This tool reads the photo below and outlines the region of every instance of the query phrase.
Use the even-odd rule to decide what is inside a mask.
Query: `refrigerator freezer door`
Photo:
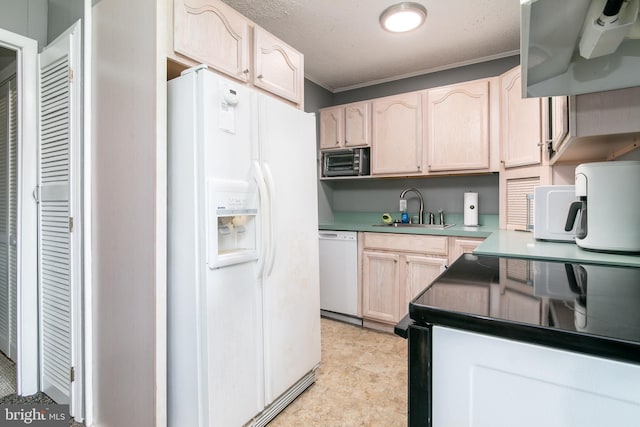
[[[260,160],[266,173],[271,198],[270,227],[273,240],[263,283],[263,304],[265,356],[265,404],[270,403],[316,366],[320,361],[319,259],[318,251],[317,190],[317,177],[315,135],[315,117],[268,97],[258,95],[260,126]]]
[[[206,363],[201,372],[201,378],[207,389],[209,418],[208,426],[237,426],[244,425],[264,408],[264,382],[262,361],[261,294],[259,285],[255,277],[255,261],[247,263],[238,264],[215,270],[209,270],[207,274],[205,334]]]
[[[184,426],[243,425],[264,409],[264,392],[261,282],[257,280],[256,261],[252,260],[215,269],[207,268],[207,233],[212,224],[207,217],[211,212],[206,203],[213,200],[224,208],[219,215],[216,208],[212,214],[225,217],[248,216],[232,212],[233,204],[242,204],[243,198],[229,200],[209,195],[216,183],[247,196],[246,200],[257,196],[255,182],[251,174],[252,149],[251,110],[255,109],[254,94],[232,82],[221,79],[207,71],[191,72],[169,82],[168,127],[168,290],[167,360],[168,392],[168,426]],[[225,100],[221,89],[234,91],[238,97]],[[235,104],[232,117],[223,102]],[[223,238],[220,242],[229,250],[232,243]],[[239,210],[246,213],[251,206],[245,206]],[[258,246],[257,232],[252,246]],[[241,226],[242,218],[231,226]]]

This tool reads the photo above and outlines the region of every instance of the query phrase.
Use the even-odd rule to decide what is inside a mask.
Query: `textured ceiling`
[[[399,1],[390,0],[222,0],[227,4],[303,53],[305,57],[305,76],[319,85],[336,92],[402,78],[517,54],[519,50],[519,0],[416,0],[427,8],[428,14],[425,25],[416,31],[406,34],[394,34],[382,30],[379,24],[380,12]]]

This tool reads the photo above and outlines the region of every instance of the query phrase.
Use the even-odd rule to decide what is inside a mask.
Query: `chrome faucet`
[[[416,193],[419,199],[420,204],[419,209],[419,224],[423,224],[424,201],[423,197],[419,190],[418,190],[414,188],[407,188],[402,191],[400,195],[400,199],[404,199],[406,193],[411,191],[412,192]]]

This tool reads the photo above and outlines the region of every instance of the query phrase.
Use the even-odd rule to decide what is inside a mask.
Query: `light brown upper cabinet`
[[[289,101],[301,108],[303,104],[304,74],[304,59],[303,55],[237,12],[220,0],[167,0],[172,4],[169,18],[173,20],[168,27],[174,30],[169,36],[168,59],[168,75],[177,75],[182,69],[200,64],[205,64],[214,70]]]
[[[481,80],[431,89],[426,92],[426,107],[427,113],[426,128],[428,153],[427,160],[429,172],[468,170],[488,170],[490,166],[490,86],[488,80]]]
[[[501,114],[501,158],[504,168],[542,164],[542,150],[545,140],[545,134],[543,130],[543,101],[547,98],[522,98],[520,66],[519,66],[501,75],[501,100],[500,104]]]
[[[500,104],[501,118],[501,163],[499,183],[499,226],[503,229],[530,230],[533,223],[533,206],[531,198],[535,186],[552,184],[551,169],[548,164],[548,154],[544,148],[549,137],[549,121],[544,118],[549,113],[549,98],[522,98],[520,66],[500,75],[501,87],[501,100]]]
[[[576,164],[589,162],[614,160],[638,148],[640,132],[640,87],[629,88],[564,97],[554,97],[551,104],[552,112],[552,156],[550,162],[554,164]]]
[[[345,139],[344,143],[345,147],[355,147],[370,146],[371,142],[371,112],[370,108],[371,104],[368,102],[359,102],[346,105],[344,108],[345,112]]]
[[[370,102],[359,102],[340,106],[327,108],[320,110],[320,149],[323,150],[356,147],[365,147],[371,144],[371,117]]]
[[[423,154],[422,105],[420,92],[412,92],[403,94],[372,100],[372,136],[371,171],[372,175],[392,174],[421,174],[423,170]]]
[[[345,143],[344,138],[344,126],[345,114],[344,107],[339,106],[337,107],[331,107],[320,110],[320,120],[319,124],[320,128],[320,139],[319,148],[322,150],[344,148]]]
[[[303,65],[303,55],[260,27],[254,26],[254,58],[255,72],[253,81],[254,85],[296,103],[301,103],[302,97],[304,76]]]
[[[223,73],[245,82],[249,80],[250,36],[250,21],[230,7],[220,1],[214,0],[174,0],[174,38],[173,50],[199,63],[203,63]]]

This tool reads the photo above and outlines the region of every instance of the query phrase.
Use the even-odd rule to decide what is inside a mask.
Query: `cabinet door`
[[[370,106],[370,102],[361,102],[344,106],[345,122],[345,141],[344,146],[349,147],[369,146],[371,142]]]
[[[342,148],[344,141],[344,109],[341,107],[334,107],[321,110],[320,113],[320,150],[329,149]]]
[[[302,104],[303,82],[304,77],[303,66],[303,55],[257,25],[254,29],[254,62],[255,68],[254,85],[298,104]]]
[[[427,161],[430,171],[444,171],[478,169],[489,169],[489,148],[490,132],[489,109],[489,84],[487,80],[443,87],[427,91],[427,134],[428,154]]]
[[[557,152],[568,133],[568,98],[565,96],[556,97],[550,98],[550,109],[551,113],[550,126],[550,137],[552,145],[552,149]]]
[[[395,323],[400,320],[399,311],[400,300],[399,293],[399,254],[370,251],[365,250],[363,253],[363,277],[362,284],[363,288],[362,301],[362,311],[363,317],[372,319],[389,323]]]
[[[248,81],[249,75],[248,63],[249,53],[249,21],[230,7],[218,0],[174,0],[174,51],[198,62],[206,64],[217,70],[243,81]]]
[[[542,130],[542,98],[522,98],[520,66],[501,75],[501,158],[505,168],[529,165],[536,165],[541,164],[542,158],[541,154],[544,143],[544,136]]]
[[[373,111],[372,118],[372,137],[371,174],[416,174],[422,172],[422,153],[423,137],[422,132],[421,93],[415,92],[374,100],[372,106]]]
[[[447,259],[443,258],[429,257],[417,255],[404,255],[405,295],[405,300],[400,315],[402,318],[408,311],[408,304],[414,298],[432,282],[441,273],[447,268]]]
[[[451,251],[449,255],[449,262],[452,263],[460,257],[464,253],[472,253],[475,248],[480,245],[484,239],[482,238],[464,238],[452,237],[453,241],[451,247]]]

